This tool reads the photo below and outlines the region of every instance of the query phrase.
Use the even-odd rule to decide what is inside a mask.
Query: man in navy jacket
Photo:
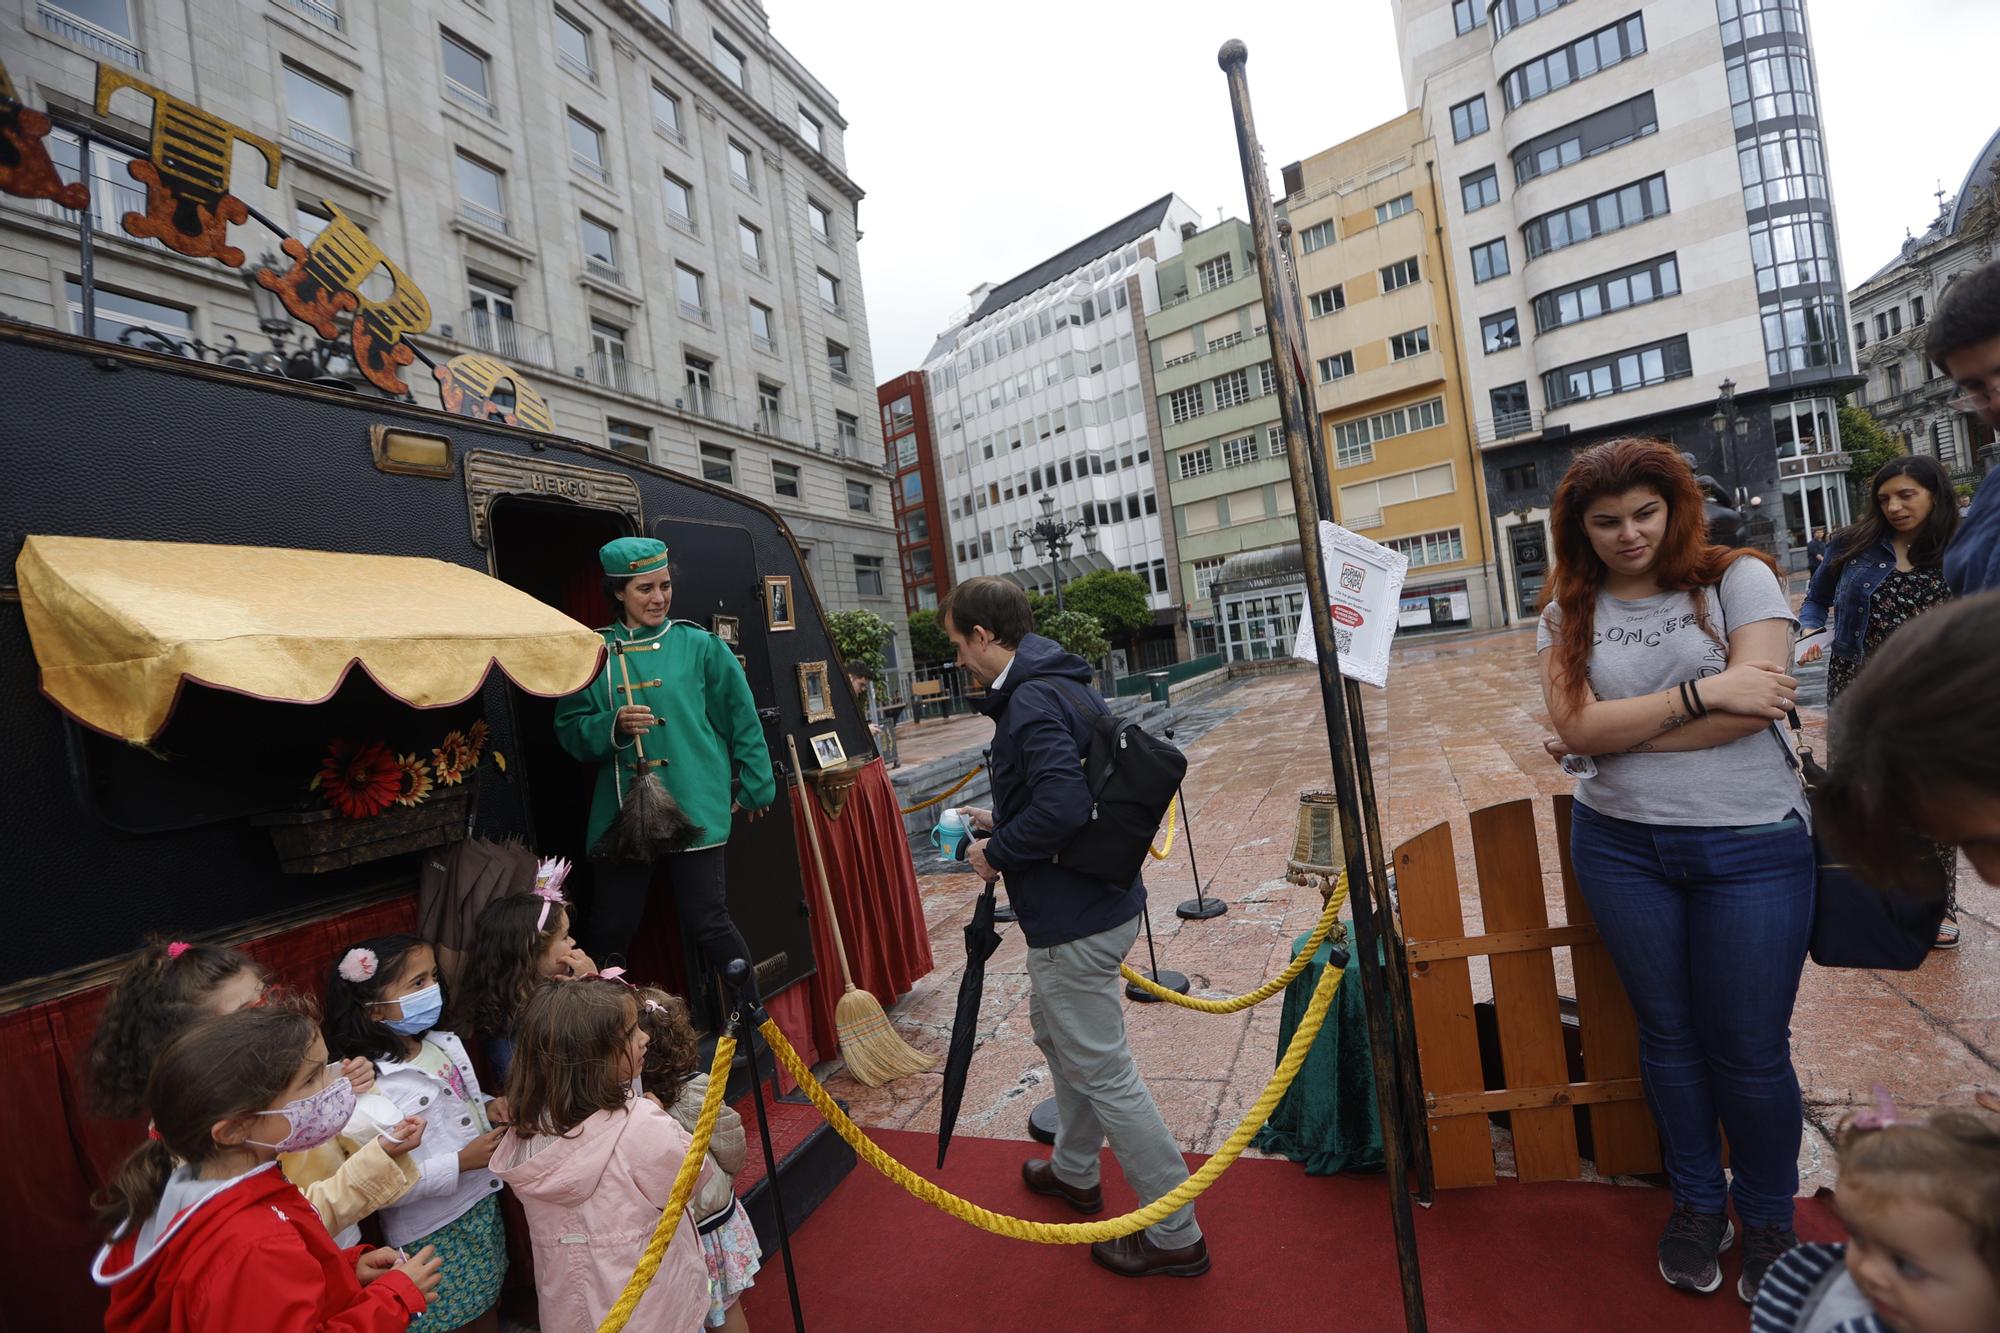
[[[1975,415],[1988,427],[2000,431],[2000,259],[1957,277],[1945,292],[1926,332],[1925,354],[1956,383],[1961,393],[1946,404],[1957,411]],[[1962,598],[1987,589],[2000,588],[2000,485],[1990,474],[1981,484],[1944,557],[1944,575],[1954,594]]]
[[[972,811],[974,827],[989,834],[970,849],[966,860],[989,882],[1006,874],[1008,895],[1029,946],[1030,1012],[1034,1039],[1048,1061],[1061,1119],[1052,1158],[1026,1161],[1022,1177],[1032,1191],[1065,1200],[1080,1213],[1100,1213],[1099,1157],[1107,1138],[1133,1190],[1147,1203],[1168,1193],[1188,1178],[1186,1165],[1132,1059],[1124,1027],[1119,968],[1138,933],[1146,892],[1138,874],[1127,886],[1093,879],[1060,865],[1057,856],[1089,819],[1091,805],[1083,767],[1094,716],[1105,708],[1086,663],[1033,631],[1029,603],[1021,589],[1003,579],[977,576],[955,587],[939,610],[961,667],[987,686],[984,710],[995,722],[990,772],[995,808]],[[1093,1260],[1123,1276],[1197,1276],[1209,1270],[1209,1255],[1189,1204],[1143,1233],[1091,1245]]]

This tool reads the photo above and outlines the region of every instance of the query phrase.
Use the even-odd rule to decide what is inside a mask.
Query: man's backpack
[[[1189,761],[1174,744],[1146,733],[1136,722],[1121,722],[1094,691],[1080,686],[1078,692],[1090,701],[1084,710],[1093,727],[1083,763],[1091,800],[1090,818],[1081,830],[1052,860],[1071,871],[1105,882],[1122,891],[1138,876],[1156,833],[1183,779]]]

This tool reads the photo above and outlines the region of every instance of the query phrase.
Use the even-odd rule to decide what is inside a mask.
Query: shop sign
[[[1389,651],[1397,624],[1408,561],[1406,556],[1324,520],[1319,524],[1324,576],[1341,674],[1380,687],[1385,686]],[[1301,616],[1292,655],[1311,662],[1319,660],[1311,615]]]

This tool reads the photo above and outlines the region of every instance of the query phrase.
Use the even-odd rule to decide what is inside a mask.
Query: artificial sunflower
[[[448,733],[432,753],[432,763],[438,783],[445,786],[454,786],[462,783],[469,768],[469,746],[464,734],[455,730]]]
[[[320,788],[330,807],[343,817],[356,819],[379,815],[398,799],[403,787],[403,777],[395,756],[380,741],[357,744],[341,738],[332,742],[319,774]]]
[[[400,774],[401,783],[399,793],[396,798],[397,803],[406,806],[416,806],[429,797],[433,788],[433,783],[428,769],[417,753],[397,756],[396,761]]]
[[[484,754],[489,732],[488,726],[483,719],[477,719],[467,730],[467,769],[476,769]]]

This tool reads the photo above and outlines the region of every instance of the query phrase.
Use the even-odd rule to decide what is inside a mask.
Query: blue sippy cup
[[[970,820],[960,808],[948,808],[943,812],[937,825],[932,828],[929,835],[934,849],[947,854],[954,860],[964,860],[974,830]]]

